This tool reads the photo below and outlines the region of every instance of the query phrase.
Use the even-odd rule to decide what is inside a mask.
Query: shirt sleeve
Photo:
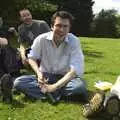
[[[22,44],[20,43],[26,43],[28,41],[29,42],[30,37],[29,39],[28,34],[28,33],[24,27],[22,26],[24,25],[20,25],[18,28],[18,43]]]
[[[51,30],[49,26],[45,21],[41,21],[40,24],[40,28],[43,34],[44,33],[51,31]]]
[[[36,60],[40,60],[41,56],[41,47],[39,35],[34,41],[31,47],[31,49],[28,55],[28,58],[31,58]]]
[[[80,41],[77,37],[73,37],[74,40],[73,41],[71,47],[71,53],[70,57],[71,55],[70,59],[71,57],[70,62],[70,68],[72,68],[77,72],[75,73],[79,76],[82,76],[84,72],[84,56],[81,48]]]
[[[18,43],[22,43],[24,41],[22,35],[23,37],[21,27],[20,25],[18,28]]]
[[[47,32],[51,31],[51,30],[48,24],[47,24],[44,20],[43,25],[45,32]]]

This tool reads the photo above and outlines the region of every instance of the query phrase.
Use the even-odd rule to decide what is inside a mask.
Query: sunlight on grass
[[[120,39],[97,38],[94,38],[80,37],[81,41],[81,46],[82,46],[85,57],[85,71],[84,78],[87,82],[88,90],[93,91],[97,90],[93,87],[95,81],[101,80],[108,81],[114,83],[117,77],[120,73],[120,62],[119,58],[120,54]],[[48,101],[39,101],[41,100],[36,101],[27,99],[24,98],[26,97],[23,94],[19,95],[14,95],[14,99],[17,101],[12,104],[5,104],[1,102],[0,105],[0,120],[88,120],[82,116],[82,103],[74,102],[75,103],[68,101],[67,102],[61,101],[59,104],[55,105],[50,104]],[[25,73],[24,69],[22,72]]]
[[[81,42],[83,49],[83,51],[85,55],[85,73],[84,77],[88,82],[89,89],[93,89],[93,86],[94,82],[100,80],[109,81],[113,83],[114,83],[116,79],[120,72],[120,69],[119,64],[120,64],[119,60],[120,52],[119,54],[120,48],[120,39],[115,39],[99,38],[81,38]]]

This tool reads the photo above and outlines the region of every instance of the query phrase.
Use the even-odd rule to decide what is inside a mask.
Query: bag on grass
[[[86,103],[83,107],[83,116],[87,117],[91,117],[94,116],[101,111],[103,107],[103,103],[105,96],[105,94],[103,93],[96,93],[91,99],[87,105]]]
[[[118,116],[120,112],[120,101],[117,95],[115,94],[109,94],[111,95],[107,96],[104,102],[104,108],[107,114],[111,116]]]

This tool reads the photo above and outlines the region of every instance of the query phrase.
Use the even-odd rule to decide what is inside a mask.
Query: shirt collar
[[[51,30],[48,34],[47,39],[49,40],[53,40],[53,32]],[[64,41],[68,43],[68,36],[69,32],[66,36]]]

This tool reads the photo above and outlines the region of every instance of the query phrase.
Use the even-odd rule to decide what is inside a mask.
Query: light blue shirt
[[[61,43],[59,47],[55,47],[52,42],[53,38],[53,33],[52,31],[47,33],[39,35],[34,41],[32,47],[31,45],[31,50],[28,56],[28,57],[37,60],[38,58],[41,62],[40,63],[40,71],[45,72],[56,74],[60,74],[64,75],[65,74],[72,68],[75,70],[77,75],[82,76],[84,71],[84,56],[82,50],[81,51],[80,40],[78,38],[71,33],[68,33],[65,38],[65,40]]]

